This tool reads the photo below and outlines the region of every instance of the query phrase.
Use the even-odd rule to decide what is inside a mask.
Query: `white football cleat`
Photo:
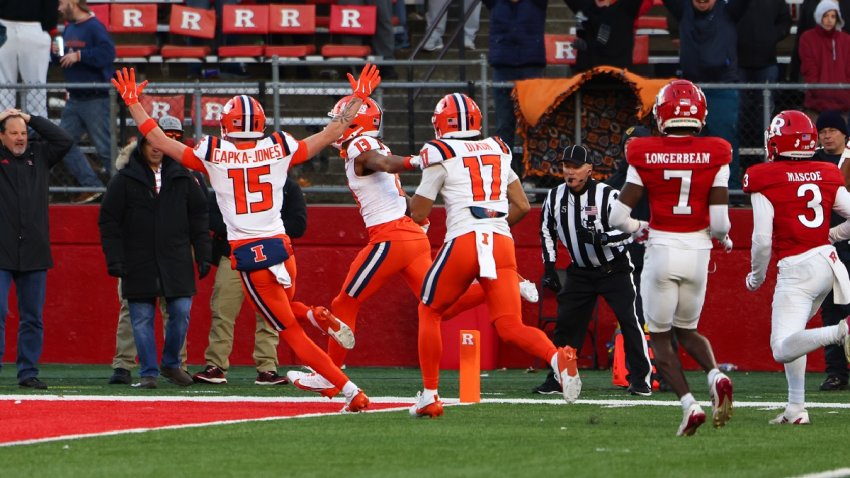
[[[712,410],[713,426],[716,428],[722,427],[728,422],[732,415],[732,398],[733,386],[729,377],[722,373],[718,373],[715,378],[714,382],[710,388],[710,394],[712,401]]]
[[[695,402],[688,409],[684,411],[683,420],[679,427],[676,436],[691,436],[695,434],[697,430],[706,420],[706,416],[699,404]]]
[[[795,413],[789,413],[787,409],[775,418],[769,421],[769,424],[774,425],[788,424],[795,425],[807,425],[811,424],[808,413],[805,409]]]
[[[307,314],[308,318],[323,334],[331,336],[339,345],[348,350],[354,349],[355,344],[355,337],[353,332],[350,327],[335,316],[326,308],[320,306],[311,308]]]
[[[582,383],[577,368],[577,354],[575,349],[566,345],[565,347],[559,348],[556,354],[555,363],[553,368],[555,368],[555,376],[557,380],[561,385],[564,399],[567,403],[574,403],[579,397],[581,391]]]
[[[539,294],[535,284],[530,281],[524,278],[519,284],[519,288],[521,297],[525,300],[530,303],[537,303],[539,300]]]
[[[416,403],[409,408],[410,415],[414,417],[424,417],[435,418],[443,415],[444,411],[442,402],[439,400],[439,396],[435,395],[430,398],[426,398],[422,392],[418,392],[416,398]]]
[[[337,395],[340,390],[318,373],[308,373],[297,371],[289,371],[286,375],[287,379],[298,389],[319,393],[326,397],[331,398]]]
[[[362,390],[358,389],[355,393],[350,396],[347,396],[344,407],[342,408],[341,413],[359,413],[369,406],[370,402],[369,398]]]

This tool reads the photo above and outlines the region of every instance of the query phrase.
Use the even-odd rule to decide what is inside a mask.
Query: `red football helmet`
[[[353,121],[339,139],[333,143],[334,148],[342,148],[343,144],[358,136],[362,135],[374,137],[378,137],[382,126],[382,120],[383,112],[379,105],[373,100],[367,97],[363,101]],[[328,115],[334,117],[342,113],[347,105],[354,97],[350,95],[339,100]]]
[[[796,110],[786,110],[779,113],[773,118],[769,127],[765,132],[765,148],[767,161],[777,160],[780,156],[795,159],[802,159],[811,158],[814,154],[817,143],[818,135],[817,130],[809,117],[803,112]]]
[[[436,138],[468,138],[480,135],[480,130],[482,122],[482,114],[476,103],[466,95],[461,93],[455,93],[444,96],[437,104],[432,117],[432,123],[434,127]]]
[[[701,89],[688,80],[674,80],[666,85],[658,92],[653,110],[659,131],[664,133],[667,128],[693,128],[698,132],[703,128],[707,114],[706,98]]]
[[[238,95],[230,99],[223,108],[220,120],[222,137],[229,137],[239,139],[255,139],[262,138],[264,134],[266,119],[263,109],[259,102],[255,99],[247,95]]]

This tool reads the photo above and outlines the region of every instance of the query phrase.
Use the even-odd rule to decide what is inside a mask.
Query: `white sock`
[[[806,356],[802,356],[794,361],[784,364],[786,379],[788,383],[788,399],[789,403],[803,404],[805,400],[805,380]]]
[[[795,403],[789,402],[786,407],[785,412],[786,417],[794,417],[798,415],[805,410],[803,403]]]
[[[715,367],[709,371],[707,375],[708,379],[708,385],[710,389],[714,383],[716,379],[717,375],[721,373],[718,368]]]
[[[438,394],[438,390],[436,389],[429,389],[425,388],[423,392],[422,396],[427,399],[430,399],[437,396]]]
[[[342,390],[343,394],[347,397],[352,397],[356,395],[358,393],[359,389],[353,382],[349,380],[344,386]]]
[[[682,396],[680,400],[682,405],[683,410],[687,410],[692,404],[696,403],[696,401],[692,394],[693,393],[687,393],[686,395]]]

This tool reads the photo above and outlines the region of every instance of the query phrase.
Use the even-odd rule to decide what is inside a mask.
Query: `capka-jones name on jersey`
[[[788,181],[791,182],[803,182],[818,181],[822,180],[821,173],[820,171],[814,171],[812,172],[786,172]]]
[[[661,163],[668,164],[706,164],[710,163],[710,153],[645,153],[645,160],[647,164],[657,164]]]
[[[213,149],[211,163],[244,164],[262,162],[271,160],[282,159],[284,155],[281,147],[278,143],[265,148],[231,151],[233,150]]]

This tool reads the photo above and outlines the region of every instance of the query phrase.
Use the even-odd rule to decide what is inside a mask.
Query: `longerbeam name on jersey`
[[[247,164],[282,159],[285,155],[280,144],[273,144],[264,148],[230,151],[217,148],[213,150],[210,161],[213,163],[239,164]]]
[[[645,153],[645,162],[648,164],[709,164],[711,155],[710,153]]]
[[[820,171],[813,171],[809,172],[786,172],[788,182],[799,182],[822,181],[823,179]]]

